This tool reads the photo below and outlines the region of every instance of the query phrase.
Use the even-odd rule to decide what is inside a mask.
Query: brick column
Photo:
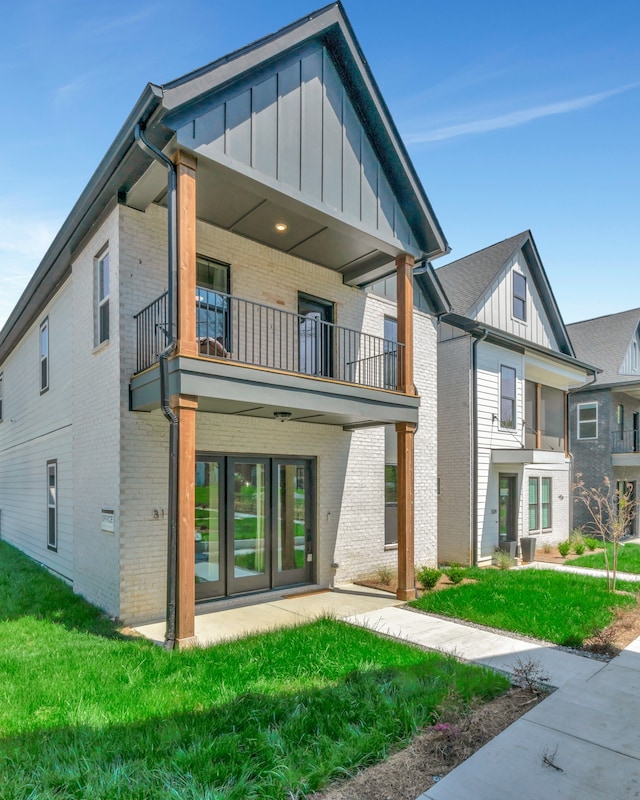
[[[414,435],[416,426],[412,423],[396,423],[398,470],[398,580],[397,598],[401,600],[415,599],[414,556]],[[401,357],[399,361],[398,390],[407,394],[415,394],[413,370],[413,273],[414,259],[405,253],[396,258],[397,287],[398,341],[403,345]]]
[[[176,166],[177,188],[177,248],[178,256],[176,285],[177,301],[177,355],[191,356],[199,354],[196,339],[196,167],[197,163],[194,157],[182,151],[177,151],[173,159]]]
[[[185,648],[197,644],[195,633],[195,448],[197,398],[189,395],[173,395],[170,400],[171,406],[179,421],[178,448],[177,507],[177,554],[176,621],[175,640],[177,648]]]

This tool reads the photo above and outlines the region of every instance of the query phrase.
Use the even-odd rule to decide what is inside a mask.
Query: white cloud
[[[406,135],[404,139],[407,144],[416,144],[449,139],[460,136],[487,132],[500,129],[518,126],[534,120],[550,116],[568,113],[590,107],[611,97],[635,88],[640,85],[636,83],[619,88],[570,100],[538,106],[484,119],[479,119],[464,123]]]

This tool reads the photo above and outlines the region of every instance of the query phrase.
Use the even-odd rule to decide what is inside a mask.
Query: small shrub
[[[458,564],[452,564],[446,571],[448,577],[451,582],[457,585],[463,580],[466,575],[466,570]]]
[[[386,566],[382,566],[376,570],[375,577],[376,582],[384,585],[388,585],[392,583],[395,578],[395,574],[394,570]]]
[[[418,568],[416,571],[416,577],[425,590],[430,590],[434,588],[438,582],[439,579],[442,574],[441,570],[435,568],[423,566]]]
[[[552,546],[549,542],[545,542],[542,547],[542,552],[546,554],[550,554],[552,551]]]
[[[569,554],[571,550],[572,544],[570,540],[566,540],[558,544],[558,550],[561,556],[565,557]]]
[[[499,550],[495,554],[494,559],[496,566],[501,570],[507,570],[511,567],[512,563],[511,557],[508,552]]]
[[[573,544],[573,551],[575,554],[579,556],[584,554],[586,547],[586,545],[584,541],[580,542],[577,542]]]
[[[546,673],[540,660],[529,657],[522,659],[516,657],[512,670],[512,683],[535,694],[539,695],[550,679],[550,675]]]
[[[586,537],[585,540],[585,544],[589,551],[593,551],[602,545],[599,540],[592,537]]]

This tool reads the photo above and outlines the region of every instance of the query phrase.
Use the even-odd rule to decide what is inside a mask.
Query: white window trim
[[[598,408],[598,404],[595,400],[590,402],[587,402],[578,404],[577,408],[576,425],[577,429],[576,431],[578,440],[594,440],[598,439],[599,415]],[[581,424],[580,415],[581,409],[588,407],[595,407],[596,411],[595,421],[596,427],[596,432],[595,436],[587,436],[585,437],[581,436]],[[591,423],[593,420],[586,420],[585,423]]]
[[[499,379],[498,424],[500,430],[512,432],[517,431],[518,403],[518,372],[516,368],[508,364],[499,364]],[[502,401],[503,397],[502,384],[502,369],[509,369],[513,371],[514,375],[514,388],[513,407],[513,426],[506,426],[502,424]]]
[[[520,324],[527,324],[528,298],[528,283],[527,276],[517,270],[512,270],[511,287],[511,316],[513,320]],[[514,300],[516,299],[514,275],[520,276],[524,280],[525,286],[525,291],[524,298],[517,297],[521,300],[522,300],[524,305],[524,317],[522,318],[518,317],[514,312]]]
[[[550,532],[553,528],[553,478],[550,476],[539,475],[537,476],[529,476],[528,482],[536,481],[537,485],[537,500],[536,504],[537,510],[537,520],[538,524],[536,528],[528,528],[530,533],[538,532],[536,533]],[[549,488],[549,513],[551,525],[543,527],[543,512],[542,487],[544,479],[550,481]],[[529,512],[532,504],[527,501],[527,518],[529,523]]]
[[[111,306],[110,302],[111,280],[112,277],[109,246],[107,243],[98,253],[94,258],[95,282],[95,304],[94,350],[100,349],[109,343],[111,336]],[[100,296],[102,288],[102,284],[100,272],[106,258],[108,260],[107,264],[109,285],[109,291],[102,299]],[[101,314],[102,308],[106,305],[108,309],[108,323],[109,335],[101,339]]]
[[[39,329],[39,371],[40,394],[48,391],[50,384],[50,335],[49,320],[47,316],[40,324]],[[43,353],[42,340],[44,331],[46,335],[47,350],[46,354]],[[43,382],[43,364],[46,372],[45,380]]]
[[[47,478],[47,549],[54,552],[58,551],[58,516],[57,512],[58,508],[57,497],[58,486],[57,475],[57,459],[47,461],[46,480]],[[52,539],[50,522],[51,518],[50,512],[52,508],[54,512],[53,519],[53,542]],[[51,474],[53,474],[54,480],[53,489],[54,487],[54,495],[50,490],[51,486],[50,479]]]

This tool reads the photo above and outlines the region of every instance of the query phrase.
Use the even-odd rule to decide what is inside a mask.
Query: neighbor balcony
[[[400,343],[324,321],[316,314],[303,315],[202,287],[196,287],[196,338],[198,355],[193,357],[179,356],[171,360],[171,392],[198,395],[201,410],[272,417],[276,411],[288,411],[294,419],[352,426],[417,420],[418,397],[397,392],[398,374],[402,367],[404,348]],[[137,343],[136,373],[132,380],[132,408],[146,411],[158,405],[157,367],[158,355],[166,346],[168,339],[166,292],[136,315]]]
[[[612,462],[613,466],[628,467],[640,467],[640,431],[631,429],[622,431],[618,430],[611,433],[611,444]]]

